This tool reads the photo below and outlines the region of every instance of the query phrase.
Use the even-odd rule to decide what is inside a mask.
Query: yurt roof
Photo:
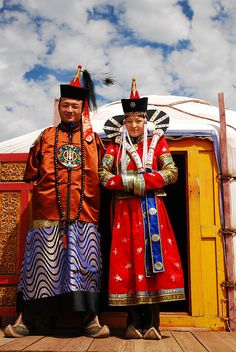
[[[167,138],[185,138],[189,136],[203,136],[212,138],[214,143],[218,140],[219,124],[219,108],[210,104],[203,100],[179,96],[168,96],[148,95],[148,109],[155,109],[162,110],[170,116],[170,125],[166,132]],[[120,101],[116,101],[109,104],[104,105],[98,108],[97,111],[91,113],[91,119],[94,131],[98,133],[101,138],[106,137],[103,129],[104,123],[109,117],[122,114],[122,107]],[[33,142],[43,129],[41,129],[6,141],[0,142],[0,153],[27,153]],[[229,167],[233,169],[236,175],[236,152],[236,112],[231,110],[226,109],[227,139],[229,154]]]

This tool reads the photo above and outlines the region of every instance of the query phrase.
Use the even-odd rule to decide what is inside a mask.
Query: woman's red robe
[[[109,304],[113,306],[122,306],[180,300],[185,299],[183,273],[176,241],[162,197],[166,196],[163,187],[176,181],[178,172],[177,168],[174,163],[164,136],[162,136],[156,146],[153,159],[152,170],[143,174],[145,193],[143,197],[126,192],[122,180],[122,175],[116,170],[120,170],[120,164],[121,152],[118,144],[111,142],[103,158],[99,173],[101,181],[107,189],[115,191],[112,207],[112,240],[110,258],[109,283]],[[149,201],[150,196],[154,198],[156,208],[148,209],[150,213],[155,215],[156,219],[154,223],[149,223],[148,228],[152,230],[145,234],[145,219],[147,215],[142,205],[144,200]],[[138,171],[134,160],[127,153],[127,174],[137,175]],[[143,141],[141,140],[134,145],[138,154],[142,159],[143,147]],[[152,247],[159,244],[159,251],[162,258],[162,262],[156,260]],[[148,139],[148,148],[152,140]],[[146,245],[149,241],[149,249]]]

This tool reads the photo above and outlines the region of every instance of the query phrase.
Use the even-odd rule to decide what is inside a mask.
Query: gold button
[[[161,270],[163,268],[163,264],[160,262],[156,262],[154,265],[155,269],[157,270]]]
[[[149,211],[150,216],[151,215],[155,215],[157,212],[158,211],[154,208],[150,208]]]
[[[153,234],[152,237],[152,241],[155,242],[159,241],[160,237],[158,234]]]

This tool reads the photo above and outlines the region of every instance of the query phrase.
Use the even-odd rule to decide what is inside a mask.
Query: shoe
[[[87,336],[85,337],[98,338],[106,338],[110,336],[110,331],[107,325],[100,326],[102,325],[96,323],[88,326],[84,329],[82,331],[82,335]]]
[[[17,338],[24,337],[29,335],[29,331],[27,327],[22,323],[18,323],[13,325],[10,324],[4,328],[4,333],[5,337],[13,337]]]
[[[161,334],[159,330],[160,329],[155,329],[155,327],[150,327],[152,328],[143,331],[143,337],[144,339],[161,340],[162,336],[161,338]]]
[[[143,335],[142,334],[141,329],[136,329],[133,325],[129,325],[126,330],[125,334],[125,338],[128,339],[142,339]]]

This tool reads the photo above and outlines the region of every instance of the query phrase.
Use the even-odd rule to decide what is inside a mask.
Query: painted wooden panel
[[[25,237],[28,227],[28,220],[29,216],[28,211],[28,204],[30,185],[23,183],[15,183],[11,184],[7,183],[0,183],[0,315],[15,315],[16,288],[18,283],[19,275],[23,254],[25,241]]]

